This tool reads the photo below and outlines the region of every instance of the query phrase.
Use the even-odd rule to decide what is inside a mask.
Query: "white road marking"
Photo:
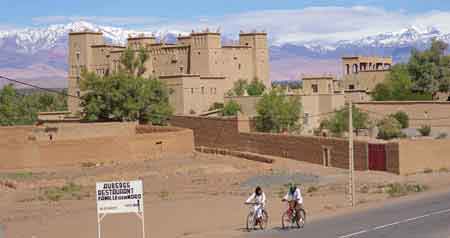
[[[383,229],[400,224],[406,223],[414,221],[428,217],[441,214],[448,213],[450,212],[450,209],[445,209],[447,210],[442,210],[434,212],[419,216],[402,220],[387,224],[379,226],[369,229],[363,230],[349,234],[344,235],[337,237],[340,238],[347,238],[354,237],[358,235],[366,233]]]

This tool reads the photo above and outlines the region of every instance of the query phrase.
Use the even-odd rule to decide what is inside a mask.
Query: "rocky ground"
[[[257,184],[262,186],[268,197],[268,211],[270,215],[270,227],[275,228],[279,226],[281,214],[286,205],[279,200],[285,194],[287,182],[295,182],[301,184],[309,219],[317,219],[343,211],[348,210],[349,205],[346,193],[348,178],[347,170],[324,167],[276,157],[274,164],[267,164],[226,156],[194,153],[180,156],[164,156],[159,159],[135,162],[119,163],[112,162],[104,164],[83,163],[78,166],[15,171],[0,171],[0,223],[5,227],[6,237],[16,238],[21,237],[64,237],[68,238],[89,237],[97,237],[97,228],[95,194],[95,181],[143,179],[144,183],[145,223],[147,237],[229,237],[240,236],[245,232],[243,228],[248,208],[242,204]],[[444,168],[439,171],[425,171],[419,174],[407,176],[399,176],[382,172],[356,172],[358,206],[377,203],[387,199],[418,193],[448,188],[450,184],[450,173]],[[141,230],[139,220],[134,214],[107,216],[103,222],[103,237],[138,237]]]

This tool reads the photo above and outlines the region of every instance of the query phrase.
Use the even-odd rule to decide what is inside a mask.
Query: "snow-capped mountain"
[[[64,87],[67,81],[61,76],[65,74],[67,65],[66,61],[68,33],[72,31],[81,31],[85,30],[103,32],[107,41],[116,44],[125,44],[126,40],[129,35],[135,36],[140,34],[153,35],[160,38],[164,37],[168,42],[173,41],[178,34],[186,34],[186,32],[171,31],[145,32],[108,26],[102,26],[83,21],[79,21],[66,24],[61,24],[40,28],[30,28],[6,31],[0,31],[0,73],[18,79],[22,78],[47,87],[47,82],[52,82],[50,86]],[[354,40],[343,39],[336,42],[319,41],[309,42],[291,42],[277,43],[276,39],[283,39],[283,36],[271,36],[269,31],[270,54],[271,58],[272,80],[296,78],[299,73],[318,73],[325,72],[338,73],[340,69],[339,58],[345,55],[372,55],[393,56],[395,62],[407,60],[412,48],[423,49],[428,46],[433,38],[440,39],[450,44],[450,34],[442,32],[438,29],[433,27],[421,28],[412,26],[396,32],[383,33]],[[224,32],[224,42],[229,42],[234,40],[229,32]]]
[[[88,22],[79,21],[74,23],[52,25],[46,28],[29,28],[18,30],[0,32],[0,48],[9,42],[15,44],[18,52],[25,53],[29,53],[33,54],[42,50],[48,50],[58,46],[60,44],[66,44],[68,33],[72,31],[77,32],[86,30],[98,32],[102,32],[107,40],[115,44],[123,44],[129,35],[148,34],[154,34],[150,32],[142,32],[131,30],[127,30],[120,28],[96,25]]]

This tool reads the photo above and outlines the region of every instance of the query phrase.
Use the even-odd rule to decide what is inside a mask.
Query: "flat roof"
[[[246,36],[257,35],[261,35],[265,36],[268,34],[265,32],[255,32],[251,33],[241,33],[238,35],[242,36]]]
[[[97,48],[103,47],[108,48],[122,48],[120,49],[125,48],[127,47],[116,45],[101,44],[99,45],[93,45],[90,47]]]
[[[135,40],[150,39],[156,39],[156,37],[150,36],[143,36],[139,37],[128,37],[127,40]]]
[[[157,77],[160,78],[173,78],[188,77],[200,77],[200,75],[196,74],[177,74],[175,75],[164,75]]]
[[[191,36],[204,35],[215,35],[220,36],[220,33],[216,32],[195,32],[190,34]]]
[[[97,32],[88,31],[84,32],[70,32],[69,35],[77,35],[90,34],[99,35],[103,35],[103,33],[101,32]]]
[[[251,46],[243,45],[226,45],[222,46],[222,48],[252,48]]]

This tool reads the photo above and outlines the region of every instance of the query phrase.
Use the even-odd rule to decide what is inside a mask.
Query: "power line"
[[[3,79],[8,80],[8,81],[24,85],[34,88],[49,92],[60,94],[66,96],[75,98],[80,99],[82,98],[80,97],[66,93],[51,89],[41,87],[28,83],[14,79],[13,79],[6,77],[0,75],[0,78]]]

